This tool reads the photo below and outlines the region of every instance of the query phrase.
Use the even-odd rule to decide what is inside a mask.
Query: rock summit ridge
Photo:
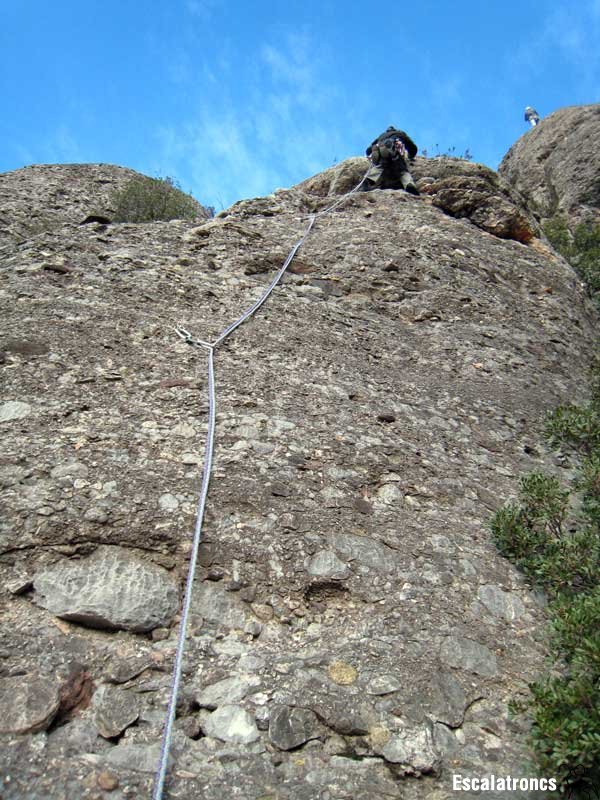
[[[545,221],[559,215],[564,216],[572,228],[576,223],[587,222],[598,223],[600,219],[600,187],[598,177],[600,173],[600,103],[583,106],[572,106],[559,109],[526,132],[510,149],[500,164],[499,172],[522,196],[529,211],[540,221]]]

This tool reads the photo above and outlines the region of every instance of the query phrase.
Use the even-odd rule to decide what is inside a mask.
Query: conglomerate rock
[[[131,180],[143,177],[132,169],[106,164],[50,164],[46,165],[34,165],[0,175],[0,247],[8,241],[20,244],[37,235],[54,230],[68,221],[79,225],[94,220],[111,220],[115,212],[112,203],[114,193],[123,190]],[[210,214],[198,203],[198,219],[206,218]]]
[[[428,196],[379,191],[354,194],[329,215],[321,216],[270,301],[216,350],[217,430],[215,461],[193,598],[167,797],[323,800],[452,798],[452,774],[531,776],[523,724],[507,707],[544,668],[545,615],[542,601],[495,548],[486,525],[493,511],[516,491],[523,471],[555,465],[542,446],[541,417],[558,402],[586,398],[584,376],[594,345],[597,316],[570,266],[534,237],[529,244],[496,236],[433,205]],[[2,736],[3,798],[96,798],[101,787],[111,787],[111,798],[149,797],[169,691],[178,626],[167,618],[150,633],[89,629],[84,616],[64,621],[36,603],[36,575],[63,575],[71,596],[82,604],[92,580],[67,585],[114,547],[183,585],[194,525],[207,426],[206,353],[179,340],[172,327],[179,324],[210,342],[258,297],[306,227],[308,216],[334,200],[327,174],[273,196],[240,202],[211,222],[77,225],[67,216],[48,229],[4,243],[0,275],[3,435],[0,475],[5,513],[0,523],[1,675],[8,704],[22,701],[76,664],[98,697],[54,718],[56,698],[42,699],[25,732]],[[438,160],[419,162],[421,185],[457,176],[437,174]],[[41,194],[35,171],[22,172],[21,198]],[[485,168],[450,165],[476,181]],[[353,173],[359,160],[339,166],[337,175]],[[116,568],[104,572],[108,597]]]
[[[586,106],[573,106],[560,109],[542,119],[538,125],[528,130],[509,150],[499,167],[499,172],[525,199],[528,208],[541,222],[560,214],[566,216],[570,223],[600,221],[600,103]]]
[[[512,239],[526,243],[540,234],[539,227],[531,214],[524,210],[522,200],[509,183],[488,167],[459,158],[441,156],[432,159],[417,157],[410,165],[411,172],[423,197],[429,197],[434,205],[456,218],[467,218],[478,227],[501,238]],[[315,194],[321,197],[341,195],[357,186],[369,167],[369,161],[365,158],[353,158],[343,162],[299,184],[298,188],[309,194]]]

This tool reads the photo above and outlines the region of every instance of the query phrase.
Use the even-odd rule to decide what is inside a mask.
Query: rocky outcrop
[[[452,157],[438,157],[432,159],[417,157],[411,165],[411,171],[423,198],[453,217],[468,219],[479,228],[503,239],[512,239],[525,243],[540,235],[540,230],[535,220],[524,208],[520,196],[499,175],[483,165]],[[303,191],[323,197],[341,195],[349,191],[359,183],[369,166],[367,158],[355,158],[342,162],[298,185]]]
[[[523,207],[522,199],[505,180],[492,170],[483,165],[451,157],[438,157],[431,159],[416,159],[413,170],[422,194],[432,198],[432,203],[450,215],[459,218],[467,218],[479,228],[503,239],[511,239],[525,243],[530,242],[541,233],[535,220]]]
[[[580,222],[600,221],[600,147],[600,103],[586,106],[574,106],[560,109],[541,120],[540,124],[528,130],[509,150],[499,167],[500,174],[521,193],[530,212],[542,222],[557,215],[565,215],[572,226]]]
[[[524,729],[507,706],[544,667],[545,616],[541,600],[494,547],[487,526],[491,512],[516,490],[522,472],[549,465],[539,430],[543,414],[561,400],[585,398],[584,374],[593,350],[597,315],[570,266],[534,237],[528,243],[487,231],[465,210],[501,200],[529,219],[485,167],[422,160],[414,167],[424,195],[387,191],[355,194],[317,223],[270,302],[216,351],[218,408],[215,464],[192,607],[167,796],[299,800],[451,797],[453,773],[531,775]],[[34,235],[6,239],[0,273],[2,381],[0,478],[5,512],[0,523],[1,659],[2,745],[3,798],[79,799],[109,790],[116,797],[148,797],[157,762],[177,633],[171,597],[186,576],[207,424],[206,355],[180,341],[172,327],[181,323],[200,339],[211,340],[256,299],[305,229],[308,214],[328,205],[365,160],[356,159],[273,196],[241,202],[207,223],[78,224],[80,213]],[[64,715],[55,676],[82,674],[92,702],[76,701]],[[23,202],[42,195],[31,169],[19,177]]]
[[[0,248],[5,243],[22,244],[32,237],[57,230],[67,222],[77,224],[97,222],[110,222],[113,216],[112,197],[115,192],[123,189],[131,179],[143,177],[139,173],[127,168],[105,164],[68,164],[64,165],[34,165],[0,175]],[[206,219],[209,215],[208,211],[198,203],[198,219]]]

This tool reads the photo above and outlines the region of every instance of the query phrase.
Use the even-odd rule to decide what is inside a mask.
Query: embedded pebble
[[[177,586],[166,570],[151,563],[140,559],[124,548],[103,546],[99,548],[88,558],[75,561],[62,561],[38,572],[34,575],[35,602],[60,617],[96,628],[116,629],[121,628],[134,631],[149,631],[157,627],[163,627],[171,622],[179,606],[179,592]]]
[[[254,718],[244,709],[238,705],[223,705],[211,714],[202,725],[205,735],[214,737],[227,742],[242,744],[248,744],[260,738],[260,734],[256,726]]]
[[[286,706],[280,706],[271,713],[269,723],[269,739],[279,750],[292,750],[318,735],[319,725],[317,716],[311,710]]]
[[[160,508],[166,511],[176,511],[179,507],[179,500],[173,495],[169,493],[165,493],[159,497],[159,501],[158,501]]]
[[[57,682],[40,677],[22,676],[0,678],[0,733],[16,733],[20,734],[33,733],[47,729],[59,708],[60,700],[59,686]]]
[[[15,421],[26,417],[32,412],[32,406],[27,403],[18,401],[10,401],[0,405],[0,423]]]

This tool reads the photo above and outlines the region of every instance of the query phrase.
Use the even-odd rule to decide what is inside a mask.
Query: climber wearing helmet
[[[408,162],[413,160],[417,154],[418,148],[405,132],[390,126],[386,131],[376,138],[365,151],[371,162],[371,167],[367,173],[363,187],[364,192],[376,188],[401,188],[410,193],[415,195],[419,193],[408,167]]]

